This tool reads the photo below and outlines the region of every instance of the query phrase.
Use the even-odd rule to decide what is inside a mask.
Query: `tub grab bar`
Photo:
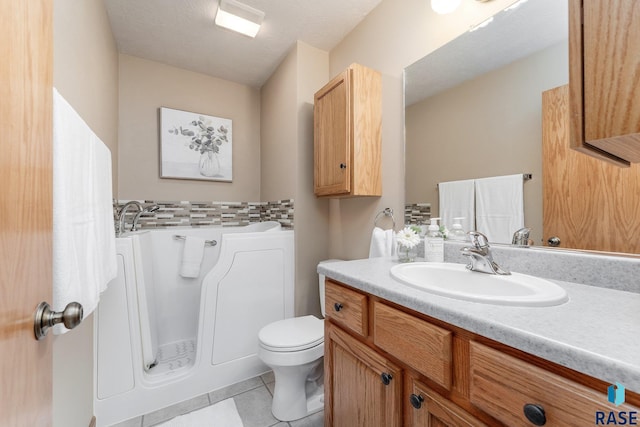
[[[217,241],[215,240],[205,240],[205,246],[210,246],[212,247],[217,245]],[[182,235],[173,235],[173,238],[179,240],[185,240],[186,238],[186,236]]]

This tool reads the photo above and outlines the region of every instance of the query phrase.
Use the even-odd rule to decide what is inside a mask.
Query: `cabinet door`
[[[314,106],[314,184],[315,194],[319,196],[347,194],[351,191],[349,163],[350,155],[350,131],[351,127],[350,118],[350,83],[349,74],[350,70],[347,70],[334,79],[315,95]]]
[[[638,83],[638,71],[640,65],[640,4],[637,0],[570,0],[570,75],[571,147],[623,166],[628,166],[630,162],[640,162],[640,87]]]
[[[419,382],[414,380],[412,383],[412,392],[408,399],[408,404],[411,405],[411,412],[412,427],[482,427],[486,426],[485,424],[442,396],[428,388]]]
[[[328,322],[325,337],[325,425],[333,427],[400,427],[402,419],[401,401],[402,385],[402,371],[368,347]]]

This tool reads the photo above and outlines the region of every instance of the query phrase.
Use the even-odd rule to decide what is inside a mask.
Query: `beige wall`
[[[486,3],[464,1],[459,10],[449,15],[437,15],[431,11],[428,0],[383,0],[339,45],[330,52],[330,75],[336,75],[351,63],[356,62],[380,71],[383,75],[383,162],[382,166],[383,182],[383,197],[377,198],[332,200],[330,220],[330,256],[348,259],[368,257],[369,242],[374,219],[377,213],[386,207],[394,208],[398,228],[403,222],[404,198],[404,147],[403,68],[467,30],[469,26],[480,22],[510,4],[514,0],[496,0]]]
[[[261,141],[262,153],[261,170],[262,200],[276,200],[284,198],[293,198],[295,207],[296,315],[314,314],[319,315],[318,277],[316,271],[317,263],[328,257],[328,200],[315,198],[313,191],[313,95],[328,80],[328,53],[301,42],[297,42],[263,87],[261,91]]]
[[[258,90],[243,85],[128,55],[120,55],[119,114],[119,174],[118,197],[124,199],[180,200],[197,201],[258,201],[260,197],[260,97]],[[161,179],[159,169],[159,107],[165,107],[231,119],[233,123],[233,183],[209,181]]]
[[[297,47],[294,46],[261,89],[261,132],[260,136],[261,156],[261,194],[262,200],[277,200],[295,198],[296,189],[297,151],[297,110],[296,106],[298,72],[297,65]]]
[[[54,85],[62,95],[74,108],[112,152],[114,189],[117,188],[118,154],[117,130],[118,126],[118,55],[103,2],[99,0],[88,0],[79,2],[74,0],[54,0]],[[71,333],[53,337],[53,373],[53,425],[61,427],[87,427],[93,414],[93,316],[90,316]]]
[[[568,83],[568,46],[566,42],[551,47],[530,56],[431,97],[406,109],[406,196],[409,203],[431,202],[432,216],[438,216],[438,193],[436,189],[437,182],[521,173],[532,173],[533,179],[524,184],[525,225],[532,228],[531,236],[538,245],[542,239],[542,147],[541,100],[543,91]]]
[[[295,203],[296,263],[296,314],[320,314],[317,268],[318,261],[328,259],[329,229],[329,200],[315,197],[313,189],[314,152],[313,147],[313,110],[314,94],[325,84],[329,74],[329,53],[299,42],[297,46],[298,79],[297,84],[297,106],[298,128],[296,168],[296,177],[297,187]]]

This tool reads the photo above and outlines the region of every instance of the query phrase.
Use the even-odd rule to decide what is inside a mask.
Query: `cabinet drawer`
[[[427,387],[416,380],[412,380],[411,394],[408,399],[411,406],[410,412],[411,424],[412,427],[432,427],[436,426],[457,427],[487,427],[484,423],[453,403]]]
[[[495,418],[510,426],[533,426],[532,422],[528,421],[524,414],[524,405],[537,405],[543,409],[547,426],[579,426],[594,425],[596,418],[596,411],[603,411],[608,416],[610,412],[638,410],[628,405],[621,405],[617,407],[607,401],[607,389],[599,392],[481,344],[470,342],[471,383],[470,388],[470,402]]]
[[[374,305],[374,321],[373,332],[375,345],[412,367],[436,383],[449,390],[451,386],[452,356],[452,332],[433,325],[423,320],[376,301]]]
[[[366,296],[355,291],[346,288],[330,281],[326,281],[325,294],[325,307],[326,317],[333,319],[343,326],[364,337],[368,334],[367,327],[368,323],[367,298]]]

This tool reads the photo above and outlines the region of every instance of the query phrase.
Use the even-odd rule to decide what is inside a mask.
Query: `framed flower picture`
[[[160,107],[160,178],[191,179],[232,182],[232,120],[201,114]]]

